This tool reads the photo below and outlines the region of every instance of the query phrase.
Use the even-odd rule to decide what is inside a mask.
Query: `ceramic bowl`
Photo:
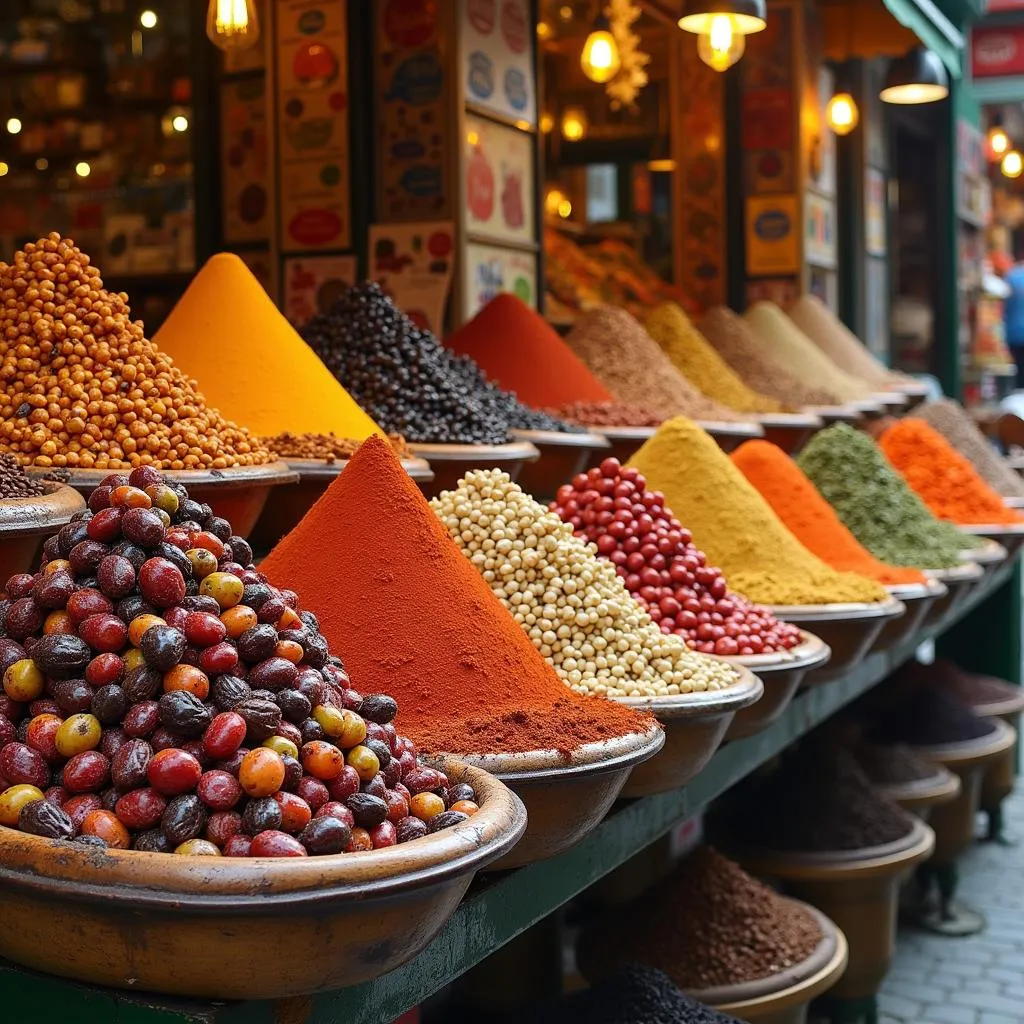
[[[935,774],[926,778],[901,783],[873,784],[873,788],[879,793],[926,822],[933,806],[954,800],[960,792],[961,782],[958,776],[944,768],[938,766]]]
[[[962,528],[977,536],[989,538],[1001,544],[1007,551],[1009,558],[1014,558],[1024,546],[1024,522],[1019,523],[982,525],[971,524]]]
[[[515,441],[497,445],[433,444],[410,444],[409,447],[415,457],[428,461],[434,475],[431,481],[422,480],[418,481],[421,491],[429,498],[456,487],[459,480],[468,472],[478,469],[498,469],[508,473],[512,480],[516,480],[526,464],[540,458],[540,453],[534,445],[523,441]]]
[[[5,583],[12,575],[33,571],[38,568],[43,541],[69,522],[74,514],[86,506],[83,498],[74,488],[53,482],[47,482],[45,493],[38,496],[0,500],[0,584]]]
[[[572,480],[575,475],[595,465],[605,458],[611,445],[600,433],[565,433],[552,431],[512,430],[515,439],[532,443],[540,453],[540,458],[524,465],[517,480],[521,487],[538,500],[545,503],[553,499],[558,488]]]
[[[990,577],[1006,560],[1009,554],[1006,548],[996,541],[989,538],[978,538],[980,545],[960,552],[961,560],[966,563],[974,563],[981,566],[984,574],[982,582]]]
[[[602,457],[615,457],[624,465],[641,446],[653,436],[657,428],[653,427],[601,426],[591,426],[586,428],[592,433],[602,435],[609,444],[609,448],[602,453]]]
[[[852,426],[863,420],[863,413],[851,404],[827,406],[811,406],[805,407],[804,411],[822,419],[827,426],[835,423],[846,423]]]
[[[774,444],[790,455],[796,454],[816,432],[824,427],[825,423],[822,417],[808,413],[774,413],[772,414],[758,414],[758,419],[763,430],[765,440]]]
[[[762,437],[764,432],[759,424],[754,422],[726,422],[697,420],[696,424],[712,437],[724,452],[729,453],[733,451],[746,441]]]

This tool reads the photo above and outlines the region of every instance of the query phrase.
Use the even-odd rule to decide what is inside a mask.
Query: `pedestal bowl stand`
[[[934,602],[925,619],[925,627],[930,628],[944,621],[954,614],[970,594],[984,578],[984,569],[975,562],[966,562],[949,569],[923,570],[926,576],[941,583],[946,587],[947,593]]]
[[[796,454],[818,430],[823,429],[825,422],[821,417],[810,413],[774,413],[761,415],[758,418],[766,440],[774,444],[790,455]]]
[[[886,650],[899,645],[922,629],[929,613],[933,606],[947,594],[947,587],[937,580],[929,579],[927,582],[895,585],[886,587],[891,596],[902,602],[906,608],[905,614],[897,619],[890,620],[883,628],[876,642],[876,649]]]
[[[587,428],[591,433],[603,436],[609,444],[609,448],[602,453],[604,457],[615,457],[624,465],[641,446],[653,436],[657,428],[653,427],[591,426]]]

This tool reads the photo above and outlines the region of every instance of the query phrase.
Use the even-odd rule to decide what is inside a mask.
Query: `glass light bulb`
[[[207,16],[206,33],[213,44],[222,50],[229,51],[243,50],[254,46],[259,39],[260,29],[253,0],[210,0]]]
[[[989,149],[992,154],[998,157],[1005,155],[1010,150],[1010,141],[1006,132],[1000,127],[995,127],[989,130],[988,141]]]
[[[88,177],[91,172],[91,165],[86,161],[79,161],[75,166],[75,171],[76,175],[82,178]]]
[[[598,29],[591,32],[584,45],[580,60],[583,72],[588,78],[597,83],[609,82],[617,73],[621,65],[618,47],[610,31]]]
[[[745,51],[745,35],[735,32],[729,15],[717,15],[710,21],[709,32],[698,35],[697,51],[700,58],[704,63],[716,71],[723,72],[740,60]]]
[[[155,28],[158,23],[158,16],[153,10],[147,9],[141,12],[139,18],[139,22],[142,28],[149,29]]]
[[[826,110],[826,118],[829,125],[835,134],[842,136],[850,134],[857,126],[859,122],[859,110],[853,97],[848,93],[839,93],[831,98]]]
[[[1024,156],[1019,152],[1015,150],[1010,150],[1003,158],[1001,164],[1001,171],[1006,178],[1017,179],[1024,171]]]
[[[570,107],[564,111],[561,121],[561,133],[566,140],[574,142],[582,139],[586,134],[589,127],[589,123],[586,114],[580,107]]]
[[[23,125],[21,120],[16,117],[10,117],[6,123],[7,132],[13,135],[19,134],[22,130]]]

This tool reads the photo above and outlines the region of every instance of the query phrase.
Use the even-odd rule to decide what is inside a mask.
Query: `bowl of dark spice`
[[[854,749],[857,761],[879,793],[927,822],[933,805],[950,801],[959,793],[961,784],[958,777],[943,767],[922,757],[905,744],[884,744],[861,742]]]
[[[841,927],[851,947],[847,972],[831,994],[840,1000],[872,997],[889,969],[894,949],[899,885],[913,867],[931,855],[935,839],[930,828],[878,793],[846,748],[812,741],[785,759],[777,772],[742,785],[723,811],[721,826],[731,849],[743,865],[757,874],[782,881],[785,892],[818,908]]]
[[[809,1002],[832,987],[844,970],[848,952],[843,934],[826,916],[803,903],[781,896],[709,846],[690,853],[668,876],[627,904],[611,907],[584,927],[576,951],[583,976],[594,982],[628,964],[638,964],[664,971],[683,991],[723,1012],[735,1014],[745,1021],[802,1022]],[[620,941],[623,917],[643,922],[643,928],[627,944]]]

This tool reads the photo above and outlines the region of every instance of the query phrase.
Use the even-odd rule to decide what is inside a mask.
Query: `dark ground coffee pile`
[[[970,708],[953,694],[940,686],[931,686],[915,690],[893,707],[874,729],[872,739],[884,743],[901,742],[914,746],[944,745],[972,740],[987,735],[996,729],[995,722],[976,716]]]
[[[1021,688],[997,677],[967,672],[949,660],[939,659],[932,667],[936,672],[936,682],[970,708],[1012,700],[1020,695]]]
[[[9,499],[38,496],[46,493],[46,486],[43,480],[31,477],[22,469],[15,456],[8,453],[0,454],[0,499]]]
[[[860,745],[855,752],[858,763],[872,783],[884,785],[900,784],[914,782],[935,777],[939,771],[936,765],[918,756],[908,747],[902,744],[883,745],[864,742]]]
[[[692,853],[673,873],[626,907],[616,907],[586,929],[580,939],[579,956],[585,973],[591,973],[588,964],[605,971],[634,962],[661,969],[681,988],[692,990],[744,983],[777,974],[806,960],[823,938],[818,923],[809,912],[746,874],[740,867],[712,849],[705,846]],[[626,943],[622,941],[623,920],[643,922]]]
[[[520,1024],[525,1021],[535,1024],[739,1024],[737,1019],[718,1012],[684,995],[667,975],[658,970],[634,965],[617,971],[590,988],[505,1019],[504,1024]]]
[[[735,799],[728,804],[728,817],[721,823],[728,836],[745,847],[805,852],[828,852],[857,850],[890,843],[907,836],[913,828],[913,819],[895,804],[877,794],[850,750],[810,743],[785,760],[779,770],[766,778],[752,779],[738,788]]]

